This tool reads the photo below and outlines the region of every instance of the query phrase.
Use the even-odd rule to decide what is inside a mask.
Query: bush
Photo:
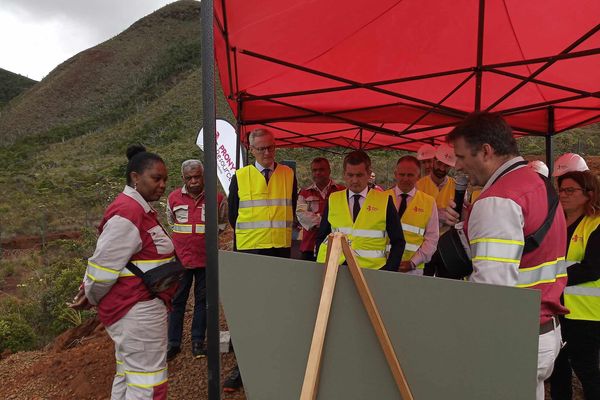
[[[19,316],[15,314],[10,314],[1,318],[0,319],[0,351],[9,350],[13,352],[32,349],[36,341],[36,336],[34,331],[28,323]]]

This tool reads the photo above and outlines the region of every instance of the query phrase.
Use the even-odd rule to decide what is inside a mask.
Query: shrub
[[[13,352],[32,349],[36,341],[36,336],[31,326],[19,316],[15,314],[10,314],[0,318],[0,351],[9,350]]]

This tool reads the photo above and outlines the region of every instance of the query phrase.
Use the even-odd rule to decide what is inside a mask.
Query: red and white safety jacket
[[[345,187],[330,180],[327,186],[322,192],[314,183],[310,186],[301,190],[298,197],[296,212],[298,220],[302,227],[302,241],[300,247],[301,252],[315,251],[317,231],[321,221],[321,217],[327,204],[330,194],[337,191],[345,189]]]
[[[187,268],[204,268],[206,264],[205,223],[205,195],[203,191],[198,198],[194,199],[187,191],[185,185],[169,194],[167,205],[167,219],[170,225],[172,232],[172,237],[176,253],[182,264]],[[222,209],[226,209],[223,194],[218,193],[219,222],[224,228],[226,221],[226,215],[224,220]]]
[[[469,240],[473,265],[473,272],[469,280],[476,282],[537,289],[541,291],[540,324],[548,322],[553,315],[563,315],[569,312],[559,301],[567,281],[565,256],[566,242],[566,224],[562,208],[559,204],[554,220],[544,239],[538,248],[523,255],[524,237],[533,233],[540,227],[546,218],[548,210],[546,186],[538,174],[531,169],[521,166],[505,174],[492,184],[501,173],[516,162],[523,161],[523,157],[515,157],[502,165],[492,176],[484,187],[480,196],[473,205],[465,224],[465,231]]]
[[[124,316],[137,302],[149,300],[153,297],[141,280],[125,267],[130,260],[144,272],[173,260],[175,255],[173,243],[158,221],[157,213],[143,198],[137,191],[127,185],[124,190],[108,207],[98,229],[100,234],[93,256],[89,258],[84,281],[85,294],[90,303],[98,306],[98,317],[105,326],[109,326]],[[157,296],[170,308],[171,299],[178,287],[175,286]]]

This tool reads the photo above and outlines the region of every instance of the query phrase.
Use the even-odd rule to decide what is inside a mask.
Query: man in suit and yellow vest
[[[423,275],[424,263],[429,262],[436,249],[439,237],[438,214],[435,199],[431,196],[415,188],[415,184],[419,178],[420,166],[418,159],[407,154],[398,160],[395,170],[396,185],[390,190],[399,215],[406,244],[399,270],[403,272],[419,275]]]
[[[292,228],[298,195],[296,178],[292,169],[284,165],[275,162],[275,152],[276,148],[274,136],[268,129],[255,129],[249,135],[249,149],[256,159],[255,163],[237,170],[230,184],[230,193],[228,198],[229,212],[229,221],[235,231],[234,247],[236,251],[262,255],[289,258],[291,253]],[[230,392],[238,389],[242,384],[239,369],[236,365],[224,383],[224,391]]]
[[[438,214],[440,225],[445,224],[445,210],[454,198],[455,194],[455,180],[447,174],[454,165],[456,161],[453,148],[444,143],[437,148],[431,173],[417,181],[416,186],[417,189],[433,197],[436,201],[437,206],[440,211]]]
[[[370,190],[368,185],[371,172],[371,161],[368,155],[363,151],[358,150],[350,153],[345,157],[343,164],[345,182],[348,189],[332,193],[323,214],[316,243],[321,243],[319,248],[317,262],[325,262],[327,250],[327,236],[332,232],[341,232],[346,234],[350,243],[350,247],[354,250],[359,265],[363,268],[398,271],[402,257],[405,243],[399,217],[389,192],[378,191],[374,189]],[[388,255],[385,250],[389,242],[391,248]]]

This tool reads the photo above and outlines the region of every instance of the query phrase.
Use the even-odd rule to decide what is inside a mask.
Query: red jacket
[[[150,208],[147,212],[140,203],[122,192],[107,209],[98,229],[101,235],[108,221],[126,220],[124,227],[129,233],[136,232],[141,242],[140,249],[129,258],[133,263],[141,262],[138,266],[143,270],[151,265],[166,263],[174,257],[173,247],[168,237],[159,223],[156,212]],[[122,318],[137,302],[150,300],[152,296],[140,278],[136,277],[121,265],[122,269],[107,293],[100,300],[98,304],[98,313],[100,321],[107,327]],[[169,309],[172,297],[177,289],[177,285],[162,293],[158,297],[162,299]],[[120,251],[118,240],[120,232],[114,231],[113,242],[110,246],[114,250],[106,250],[106,252],[115,252]],[[97,251],[89,261],[98,263],[105,258]],[[92,271],[88,265],[88,272]],[[128,249],[123,249],[124,254]],[[110,267],[104,264],[105,268]],[[110,241],[111,237],[106,238]]]
[[[176,252],[179,259],[186,268],[206,268],[205,222],[205,197],[204,192],[195,200],[187,193],[182,188],[178,188],[168,195],[168,210],[172,233],[172,237]],[[218,192],[218,204],[220,208],[225,196]]]
[[[541,293],[540,323],[545,323],[554,315],[563,315],[569,312],[559,301],[566,284],[565,258],[566,240],[566,225],[562,207],[558,206],[553,222],[540,246],[531,252],[521,255],[523,239],[536,231],[547,217],[548,207],[546,187],[538,175],[531,168],[521,167],[508,172],[490,186],[486,185],[480,196],[474,204],[465,223],[465,230],[470,241],[474,270],[470,278],[471,281],[538,289]],[[518,157],[501,166],[498,172],[522,158]]]
[[[308,209],[307,211],[322,215],[330,195],[334,192],[345,189],[345,187],[337,184],[332,181],[327,190],[325,198],[321,197],[321,194],[314,184],[301,190],[299,194],[302,198],[298,203],[306,202]],[[305,230],[307,229],[302,228],[302,241],[300,247],[301,252],[315,251],[316,239],[318,233],[317,229]]]

